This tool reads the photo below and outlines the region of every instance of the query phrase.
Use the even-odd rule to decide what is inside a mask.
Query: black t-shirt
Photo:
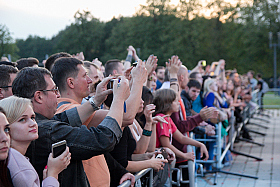
[[[125,127],[123,131],[123,134],[121,138],[119,143],[115,146],[114,150],[110,152],[113,158],[117,161],[125,168],[127,167],[128,163],[128,161],[131,161],[131,156],[136,148],[136,142],[131,132],[129,127]]]

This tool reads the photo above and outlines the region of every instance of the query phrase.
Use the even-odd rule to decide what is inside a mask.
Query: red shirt
[[[160,137],[163,136],[169,137],[170,143],[171,145],[172,143],[172,135],[177,129],[176,125],[174,123],[170,117],[168,116],[164,118],[168,123],[169,124],[164,123],[160,123],[160,122],[156,124],[156,133],[157,131],[156,140],[156,146],[157,148],[162,147],[160,140]],[[162,113],[155,115],[157,116],[164,116],[164,114],[160,114]]]

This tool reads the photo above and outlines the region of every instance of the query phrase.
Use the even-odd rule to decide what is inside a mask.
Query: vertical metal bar
[[[193,161],[189,160],[188,163],[189,180],[189,187],[195,187],[195,165]],[[188,145],[187,148],[187,152],[193,152],[192,146],[190,145]]]
[[[150,178],[149,183],[149,187],[153,187],[153,169],[151,169],[150,172]]]
[[[221,130],[222,124],[220,121],[218,124],[218,128],[217,133],[218,131],[218,136],[216,140],[217,144],[217,162],[218,160],[217,164],[217,168],[220,169],[222,168],[221,161],[222,163],[221,156]]]
[[[276,50],[277,44],[273,44],[274,48],[274,88],[277,88],[277,54]]]

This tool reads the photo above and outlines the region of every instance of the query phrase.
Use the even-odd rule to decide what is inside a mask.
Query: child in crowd
[[[194,160],[195,158],[194,153],[192,152],[188,153],[184,153],[182,152],[172,145],[172,139],[174,138],[180,143],[184,145],[192,145],[200,148],[201,154],[202,152],[201,157],[205,156],[204,160],[206,161],[208,158],[208,152],[204,144],[185,136],[179,131],[170,117],[170,115],[174,112],[178,112],[179,110],[179,101],[177,96],[175,92],[171,89],[161,89],[156,91],[155,95],[154,102],[153,102],[156,106],[155,112],[156,116],[162,116],[168,123],[169,124],[161,123],[157,123],[156,130],[157,128],[157,136],[156,147],[167,147],[169,148],[175,153],[176,157],[182,158],[186,160]]]

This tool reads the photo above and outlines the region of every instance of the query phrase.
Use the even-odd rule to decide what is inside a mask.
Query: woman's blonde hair
[[[205,80],[204,84],[203,93],[203,98],[207,92],[208,93],[211,89],[210,90],[210,85],[216,81],[216,79],[209,78]]]
[[[31,106],[32,108],[31,100],[26,98],[22,98],[15,96],[10,96],[10,97],[3,99],[0,102],[0,107],[2,107],[6,113],[6,115],[7,119],[10,124],[14,123],[17,119],[21,117],[21,116],[26,110],[28,106]]]

